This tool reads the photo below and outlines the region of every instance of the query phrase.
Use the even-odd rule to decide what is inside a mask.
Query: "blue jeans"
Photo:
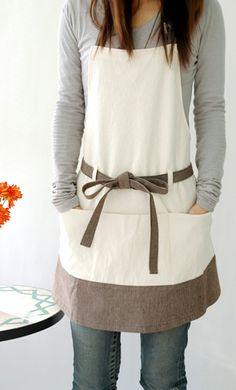
[[[94,329],[79,325],[70,320],[74,352],[74,363],[73,386],[72,390],[116,390],[121,360],[121,347],[120,332]],[[188,340],[188,331],[191,321],[180,326],[168,330],[155,333],[140,333],[141,347],[141,366],[139,384],[146,390],[187,390],[187,381],[185,369],[184,355]]]

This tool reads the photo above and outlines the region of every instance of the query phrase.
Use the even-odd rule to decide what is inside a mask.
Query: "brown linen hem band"
[[[82,188],[82,191],[85,197],[89,199],[94,198],[104,187],[108,187],[110,189],[101,197],[89,221],[80,243],[82,245],[89,247],[91,246],[105,200],[110,191],[114,189],[121,188],[140,190],[149,193],[150,203],[150,238],[149,261],[149,270],[150,274],[158,274],[158,251],[159,231],[158,220],[154,200],[152,193],[167,194],[168,192],[168,173],[148,176],[136,176],[128,171],[123,172],[118,177],[112,178],[98,170],[96,170],[95,180],[84,184]],[[193,175],[193,170],[191,162],[187,167],[177,171],[173,171],[173,183],[184,180]],[[91,178],[93,175],[94,168],[86,162],[83,157],[80,169],[83,173]],[[98,190],[91,194],[87,195],[85,194],[85,190],[93,186],[97,186],[99,184],[102,186]]]
[[[83,326],[105,330],[116,331],[149,333],[165,330],[199,318],[206,312],[207,308],[211,305],[219,298],[221,291],[218,275],[215,254],[203,274],[194,279],[174,285],[154,286],[129,286],[95,282],[76,278],[68,274],[62,266],[59,257],[57,263],[54,283],[52,291],[52,295],[56,303],[71,320]]]

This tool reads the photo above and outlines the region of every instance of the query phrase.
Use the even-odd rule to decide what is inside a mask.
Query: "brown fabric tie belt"
[[[117,188],[130,188],[144,191],[149,193],[150,197],[150,227],[151,231],[150,238],[149,265],[149,272],[152,274],[158,274],[158,241],[159,237],[158,228],[158,222],[156,210],[152,192],[162,194],[168,194],[168,174],[163,174],[148,176],[134,176],[131,172],[127,171],[123,172],[119,176],[112,178],[97,170],[96,176],[94,181],[91,181],[83,185],[82,190],[87,199],[92,199],[105,187],[111,188],[102,196],[97,205],[88,224],[81,241],[80,244],[89,247],[91,246],[92,242],[99,219],[106,197],[111,190]],[[183,169],[173,172],[173,182],[177,182],[185,179],[189,177],[194,173],[191,162],[190,165]],[[91,178],[93,177],[93,167],[86,163],[83,157],[80,169],[83,173]],[[88,195],[85,194],[86,189],[99,184],[101,184],[101,188],[92,194]]]

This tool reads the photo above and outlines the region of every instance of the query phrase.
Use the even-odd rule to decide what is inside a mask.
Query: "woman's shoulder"
[[[220,0],[205,0],[203,1],[204,7],[211,9],[210,8],[214,9],[221,8],[221,5]]]
[[[197,45],[201,45],[199,44],[203,35],[205,39],[207,35],[210,35],[212,38],[219,33],[223,36],[224,32],[224,19],[223,12],[221,4],[219,0],[203,0],[203,8],[202,13],[198,21],[193,35]]]
[[[91,0],[64,0],[63,4],[62,2],[62,7],[69,12],[73,13],[76,16],[80,15],[82,13],[88,13],[89,11]],[[100,5],[99,0],[98,2],[98,8]]]
[[[85,20],[88,16],[90,0],[64,0],[61,7],[61,11],[65,16],[69,22],[74,33],[77,38],[81,35],[83,28],[84,22]]]
[[[206,28],[209,24],[214,23],[215,25],[223,20],[223,13],[222,6],[219,0],[204,0],[203,3],[203,9],[202,14],[199,20],[199,24],[201,28],[202,29]]]

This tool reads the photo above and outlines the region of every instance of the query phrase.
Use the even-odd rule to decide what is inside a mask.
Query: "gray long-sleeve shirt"
[[[224,161],[226,148],[225,125],[225,102],[224,97],[225,75],[225,29],[222,9],[218,0],[205,0],[204,9],[192,39],[192,53],[188,69],[181,68],[182,95],[184,109],[187,121],[189,124],[189,109],[193,90],[193,110],[196,135],[196,149],[195,160],[198,171],[197,180],[197,204],[213,212],[221,193]],[[52,203],[60,213],[66,211],[80,203],[76,193],[77,175],[77,169],[83,135],[85,114],[87,105],[87,68],[88,52],[91,45],[95,44],[98,33],[97,27],[92,24],[89,13],[89,0],[65,0],[61,10],[58,29],[58,95],[53,115],[52,128],[53,163],[54,177],[52,184]],[[133,38],[136,49],[144,47],[155,17],[140,27],[133,28]],[[153,47],[156,43],[156,39],[151,39],[146,47]],[[112,47],[118,47],[118,43],[114,37]]]

